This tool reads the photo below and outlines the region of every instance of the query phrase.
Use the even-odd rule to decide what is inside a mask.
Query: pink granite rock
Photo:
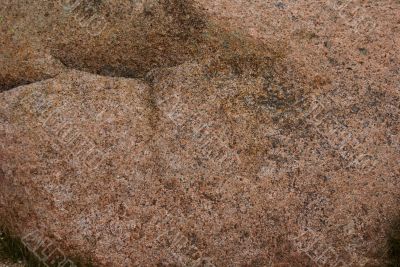
[[[357,6],[318,1],[310,3],[295,1],[267,2],[263,1],[217,0],[140,2],[122,1],[83,1],[75,8],[72,2],[50,3],[43,9],[43,0],[28,4],[22,1],[15,5],[8,0],[2,10],[11,19],[21,18],[16,35],[23,41],[35,40],[26,64],[33,69],[18,68],[19,55],[12,55],[11,41],[5,41],[7,51],[5,75],[0,81],[8,90],[0,94],[1,143],[0,204],[0,223],[5,224],[33,250],[35,240],[42,239],[51,243],[58,256],[46,258],[43,251],[35,251],[46,263],[57,258],[66,264],[80,258],[99,266],[382,266],[386,260],[386,237],[392,221],[399,212],[399,134],[398,33],[399,5],[394,0],[379,4],[367,1]],[[88,24],[94,18],[104,18],[108,26]],[[24,79],[38,82],[15,88]],[[42,68],[31,63],[44,58]],[[101,31],[90,31],[90,25],[100,27]]]
[[[2,20],[2,35],[6,37],[3,41],[3,53],[7,58],[6,63],[14,62],[25,55],[14,54],[13,50],[16,43],[15,39],[22,40],[23,51],[27,50],[26,45],[33,46],[35,53],[41,52],[55,61],[59,60],[67,67],[78,69],[109,76],[142,77],[153,68],[173,66],[213,53],[222,45],[223,41],[220,37],[224,34],[224,30],[214,24],[205,12],[203,8],[191,1],[173,0],[140,0],[136,1],[116,0],[107,2],[95,0],[26,1],[17,2],[6,0],[1,8]],[[28,66],[34,69],[34,74],[28,69],[23,73],[19,70],[20,79],[33,80],[28,78],[35,74],[39,76],[46,76],[42,71],[38,73],[36,60],[43,59],[44,55],[35,55],[23,58]],[[4,82],[9,75],[16,75],[15,69],[4,69],[2,73]],[[45,72],[53,66],[46,65]]]

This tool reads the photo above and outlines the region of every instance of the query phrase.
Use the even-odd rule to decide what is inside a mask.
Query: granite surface
[[[17,235],[45,263],[57,260],[66,263],[90,262],[95,266],[382,266],[387,263],[387,236],[392,224],[399,216],[400,154],[399,137],[400,5],[399,1],[320,1],[168,0],[152,1],[102,0],[48,1],[4,0],[0,10],[1,43],[0,53],[0,139],[0,222]],[[38,239],[51,246],[53,251],[37,246]]]

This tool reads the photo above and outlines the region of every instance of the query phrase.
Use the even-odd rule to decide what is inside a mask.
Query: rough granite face
[[[67,260],[90,262],[95,266],[381,266],[387,263],[386,237],[392,223],[399,214],[400,157],[399,122],[399,39],[400,4],[396,1],[348,3],[345,7],[332,2],[216,0],[102,1],[6,1],[1,7],[1,51],[0,90],[0,151],[0,223],[22,238],[28,245],[34,235],[52,243]]]

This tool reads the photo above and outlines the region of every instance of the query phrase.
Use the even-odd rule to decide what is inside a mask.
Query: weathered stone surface
[[[5,68],[0,72],[3,90],[23,84],[52,77],[60,72],[65,67],[87,71],[108,76],[143,78],[147,72],[155,68],[175,66],[191,60],[200,59],[221,54],[227,60],[232,60],[232,57],[240,57],[243,50],[235,53],[239,46],[251,46],[253,51],[258,50],[252,59],[262,60],[264,54],[278,53],[273,46],[259,45],[261,41],[249,40],[248,36],[232,31],[224,22],[209,16],[202,3],[178,0],[142,0],[136,1],[118,0],[110,2],[87,0],[34,1],[20,1],[16,3],[6,0],[1,9],[2,21],[2,51]],[[228,46],[230,53],[223,52]],[[16,51],[15,46],[21,48]]]
[[[9,18],[11,17],[4,9],[2,5],[0,13],[0,92],[17,86],[53,77],[62,71],[64,67],[63,64],[44,51],[41,45],[30,36],[28,38],[20,33],[20,27],[25,27],[24,23],[21,25],[17,20]]]
[[[114,202],[120,197],[129,199],[144,177],[138,177],[138,173],[148,169],[155,169],[150,164],[157,164],[152,158],[151,147],[145,146],[152,134],[151,127],[151,115],[146,94],[150,93],[147,86],[140,82],[131,80],[106,78],[74,72],[67,74],[62,74],[55,79],[51,79],[2,93],[2,157],[8,160],[2,161],[2,201],[16,201],[12,204],[1,209],[8,208],[8,218],[14,213],[19,220],[25,221],[26,224],[15,224],[23,227],[25,236],[36,227],[41,230],[47,227],[46,233],[65,241],[62,248],[75,248],[80,253],[93,251],[89,244],[97,240],[94,230],[104,228],[99,233],[105,231],[110,236],[119,228],[117,220],[114,228],[108,233],[110,220],[114,221],[116,215],[110,205],[116,205],[117,210],[130,203]],[[104,257],[111,255],[109,245],[116,244],[127,237],[119,236],[117,240],[101,245]],[[110,217],[98,218],[98,212],[102,213],[104,208],[110,210]],[[129,220],[122,220],[125,227],[133,227],[130,216]],[[121,255],[119,260],[115,258],[116,264],[127,255]]]
[[[303,115],[313,108],[310,99],[315,92],[290,86],[287,74],[271,71],[272,79],[236,74],[233,70],[210,77],[208,64],[187,63],[182,66],[156,71],[148,75],[146,83],[128,79],[104,77],[75,72],[60,75],[56,78],[2,93],[3,156],[2,203],[2,213],[14,216],[21,235],[37,229],[45,236],[54,238],[67,255],[85,255],[101,266],[142,266],[168,262],[184,266],[202,256],[217,266],[254,264],[287,263],[301,266],[311,261],[296,249],[300,239],[325,237],[320,245],[331,249],[345,262],[377,258],[370,252],[383,236],[377,228],[381,221],[381,214],[388,214],[395,208],[398,181],[396,148],[376,138],[387,126],[378,123],[370,134],[354,114],[346,133],[370,136],[360,147],[351,148],[348,159],[336,146],[337,134],[324,125],[316,127],[312,119]],[[366,147],[375,160],[352,164],[353,158],[363,154]],[[327,114],[342,118],[339,107],[329,103]],[[381,99],[386,105],[394,101],[387,96]],[[175,244],[177,238],[182,239],[182,248]],[[330,124],[338,131],[341,124]],[[373,231],[374,236],[363,236]],[[196,255],[188,250],[191,245]],[[355,249],[354,254],[344,249]],[[314,230],[303,233],[307,227]]]
[[[0,83],[4,90],[28,82],[41,81],[2,92],[0,96],[1,126],[0,220],[24,239],[32,233],[55,242],[64,254],[73,260],[77,258],[91,259],[96,266],[202,266],[255,266],[309,266],[320,265],[381,266],[385,261],[385,239],[392,220],[399,210],[399,76],[398,33],[399,5],[394,1],[360,4],[356,12],[352,4],[344,7],[322,2],[209,1],[121,1],[78,1],[75,9],[73,2],[23,1],[6,1],[2,8],[5,57],[1,57],[6,67],[1,70]],[[93,29],[92,18],[105,18],[106,27]],[[13,54],[13,43],[19,43],[20,52]],[[97,76],[86,72],[131,78]],[[5,32],[14,24],[15,33]]]
[[[200,6],[191,1],[173,0],[154,1],[150,0],[129,1],[125,0],[106,1],[78,0],[74,1],[62,0],[60,1],[20,1],[16,4],[12,1],[5,1],[1,14],[4,14],[8,26],[4,26],[3,35],[9,34],[14,38],[23,36],[23,41],[30,42],[34,41],[38,48],[44,51],[47,56],[60,60],[65,66],[109,76],[142,77],[153,68],[173,66],[214,53],[221,48],[227,37],[231,35],[219,26],[215,25]],[[15,46],[13,41],[5,39],[4,44],[5,49],[4,54],[14,61],[18,60],[18,56],[6,49]],[[7,75],[31,76],[29,69],[24,73],[15,74],[15,70],[2,70]],[[38,55],[27,60],[32,69],[35,61],[44,56]],[[14,25],[20,21],[20,27]]]

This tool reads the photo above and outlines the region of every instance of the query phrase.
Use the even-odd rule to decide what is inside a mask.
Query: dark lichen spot
[[[293,88],[288,88],[287,86],[283,85],[275,84],[277,85],[273,85],[265,86],[264,88],[266,92],[266,96],[260,97],[258,101],[260,105],[262,105],[270,109],[274,109],[275,110],[287,108],[295,103],[296,99]]]
[[[368,54],[368,50],[365,48],[359,48],[359,52],[363,55],[367,55]]]

